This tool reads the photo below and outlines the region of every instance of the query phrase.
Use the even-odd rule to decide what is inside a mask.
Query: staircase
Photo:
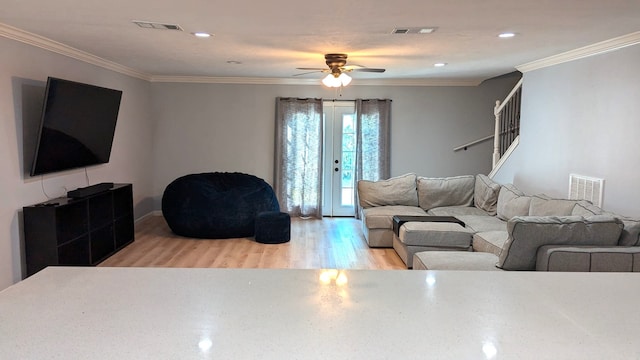
[[[520,116],[521,93],[523,80],[521,78],[505,99],[501,102],[497,101],[494,109],[495,123],[495,129],[493,134],[454,148],[454,151],[466,150],[472,146],[489,140],[494,138],[494,145],[492,169],[488,176],[492,178],[516,147],[519,143]]]
[[[497,101],[494,109],[495,121],[495,128],[493,137],[494,141],[494,150],[493,155],[492,170],[488,176],[492,178],[519,143],[520,117],[521,96],[522,86],[522,78],[502,102]]]

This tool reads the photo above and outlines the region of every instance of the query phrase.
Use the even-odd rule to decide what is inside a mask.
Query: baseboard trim
[[[138,223],[138,222],[142,221],[151,217],[158,216],[163,216],[162,212],[159,210],[155,210],[143,215],[135,220],[134,223]]]

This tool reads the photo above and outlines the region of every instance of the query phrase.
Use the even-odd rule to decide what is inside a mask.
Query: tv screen
[[[49,77],[47,83],[43,105],[41,121],[34,159],[30,174],[32,176],[104,163],[109,162],[122,93],[121,91],[55,78]]]

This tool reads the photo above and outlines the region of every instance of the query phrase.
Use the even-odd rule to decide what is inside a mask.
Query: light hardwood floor
[[[184,238],[172,233],[162,216],[150,216],[136,223],[135,241],[103,262],[99,266],[126,267],[185,267],[208,268],[283,268],[316,269],[334,268],[341,269],[405,269],[407,268],[392,248],[379,249],[369,248],[366,243],[358,220],[351,218],[326,218],[322,220],[312,220],[292,219],[291,234],[291,241],[283,244],[260,244],[250,238],[222,239],[213,240]]]

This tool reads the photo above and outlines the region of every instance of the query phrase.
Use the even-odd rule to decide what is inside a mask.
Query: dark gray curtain
[[[355,175],[356,187],[359,180],[369,180],[374,181],[390,178],[390,143],[391,99],[385,99],[381,100],[375,99],[357,99],[355,104],[356,110],[356,132],[357,136],[356,155],[356,168]],[[356,190],[355,195],[355,202],[356,206],[359,204]],[[359,211],[356,211],[356,216],[359,217]]]
[[[322,157],[323,135],[323,114],[322,99],[276,98],[276,126],[275,171],[274,188],[280,203],[281,210],[294,216],[322,218]]]

